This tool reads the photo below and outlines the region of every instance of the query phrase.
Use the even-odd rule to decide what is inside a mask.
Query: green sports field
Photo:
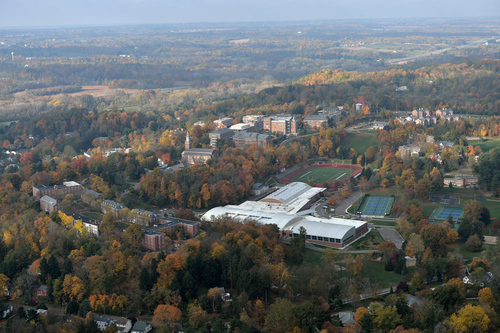
[[[291,179],[292,182],[308,182],[311,180],[313,180],[315,184],[323,184],[329,181],[340,181],[352,174],[355,170],[352,169],[340,168],[312,167],[300,174]]]

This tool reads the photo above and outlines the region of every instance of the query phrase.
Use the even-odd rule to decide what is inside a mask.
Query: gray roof
[[[265,134],[261,134],[253,132],[239,131],[234,136],[234,138],[245,138],[243,139],[251,138],[256,139],[261,141],[265,141],[273,138],[269,135]]]
[[[339,312],[338,315],[339,319],[342,323],[343,325],[350,324],[356,324],[356,322],[354,318],[355,317],[355,313],[353,312]]]
[[[132,331],[145,331],[146,329],[150,324],[146,322],[142,321],[137,321],[134,325],[132,329]]]
[[[319,114],[315,115],[310,115],[305,118],[304,117],[304,121],[321,120],[328,120],[329,117],[326,115],[322,114]]]
[[[57,204],[57,200],[49,196],[46,195],[44,196],[39,200],[45,202],[52,206],[55,206]]]
[[[230,133],[234,133],[233,130],[232,130],[228,128],[223,128],[221,129],[220,129],[216,131],[210,133],[210,135],[214,135]]]
[[[182,155],[188,154],[189,155],[211,155],[214,153],[215,149],[213,148],[193,148],[185,150],[182,153]]]

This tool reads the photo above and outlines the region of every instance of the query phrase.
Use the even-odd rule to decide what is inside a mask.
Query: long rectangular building
[[[306,238],[308,242],[343,248],[369,231],[367,222],[335,218],[326,219],[303,215],[308,212],[302,210],[310,208],[312,202],[317,200],[324,188],[312,187],[304,183],[296,182],[287,185],[259,201],[247,201],[239,205],[228,205],[224,207],[217,207],[210,210],[202,216],[202,220],[209,221],[222,217],[229,217],[242,222],[253,220],[262,224],[276,224],[280,230],[281,237],[289,239],[299,236],[300,228],[304,227],[306,231]]]

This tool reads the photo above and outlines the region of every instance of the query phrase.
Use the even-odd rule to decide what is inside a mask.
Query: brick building
[[[56,199],[47,195],[44,195],[40,200],[40,209],[45,212],[50,213],[54,211],[60,210],[61,206],[61,203]]]
[[[55,198],[59,195],[64,196],[68,194],[72,194],[79,195],[85,190],[79,183],[73,181],[63,182],[63,185],[45,186],[43,185],[33,186],[32,190],[34,198],[39,199],[46,195]]]
[[[328,115],[324,114],[320,114],[316,115],[310,115],[305,118],[304,117],[303,124],[304,128],[309,129],[317,129],[322,128],[323,124],[327,124],[329,119]]]
[[[263,128],[264,130],[272,133],[283,134],[287,135],[288,134],[296,135],[298,131],[297,130],[297,121],[295,115],[274,115],[272,116],[263,118]]]
[[[241,131],[237,133],[233,136],[233,140],[235,147],[242,149],[249,146],[253,145],[257,146],[262,147],[272,144],[273,139],[270,135],[264,134],[253,133]]]

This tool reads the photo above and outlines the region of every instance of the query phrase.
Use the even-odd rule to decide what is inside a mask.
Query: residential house
[[[389,126],[389,123],[387,122],[378,121],[374,121],[372,127],[375,130],[382,130],[387,126]]]
[[[338,318],[340,322],[344,325],[355,324],[357,323],[354,318],[355,317],[355,313],[351,311],[352,312],[339,312],[338,314]]]
[[[116,323],[112,320],[108,318],[99,316],[95,316],[97,317],[94,317],[94,321],[95,321],[99,329],[99,330],[103,331],[108,327]]]
[[[1,319],[6,318],[12,313],[14,309],[12,305],[5,304],[1,304]]]
[[[121,318],[115,319],[115,325],[119,333],[126,333],[130,331],[132,327],[132,323],[130,319],[122,317]]]
[[[36,295],[39,297],[46,297],[47,295],[47,285],[41,285],[37,290]]]
[[[454,143],[449,141],[439,141],[438,144],[440,150],[444,149],[446,147],[452,148],[454,145]]]
[[[146,333],[151,331],[152,329],[152,325],[144,321],[137,321],[133,326],[130,332],[131,333]]]

